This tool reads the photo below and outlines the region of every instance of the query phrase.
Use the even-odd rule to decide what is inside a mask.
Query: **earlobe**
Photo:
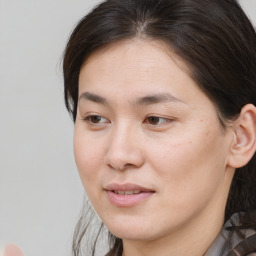
[[[254,155],[256,148],[256,107],[251,104],[246,104],[241,110],[240,115],[234,123],[233,131],[234,133],[234,138],[232,142],[228,164],[231,167],[235,168],[239,168],[246,165]]]

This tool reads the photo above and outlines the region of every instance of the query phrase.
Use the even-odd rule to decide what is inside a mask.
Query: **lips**
[[[154,190],[149,188],[143,187],[139,185],[129,183],[123,184],[118,184],[114,183],[107,186],[106,185],[105,191],[107,192],[108,198],[112,204],[113,204],[120,207],[130,207],[140,203],[141,202],[153,195],[155,192]]]
[[[141,192],[140,190],[130,191],[116,191],[115,189],[114,193],[121,195],[126,195],[137,194]]]
[[[132,191],[149,192],[155,192],[154,190],[149,188],[143,187],[142,186],[130,183],[121,184],[113,183],[111,184],[107,186],[106,186],[105,190],[112,191]]]

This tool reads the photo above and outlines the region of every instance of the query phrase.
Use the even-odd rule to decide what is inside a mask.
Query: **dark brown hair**
[[[78,23],[71,35],[65,50],[63,66],[64,76],[65,103],[75,122],[77,112],[78,90],[78,80],[81,66],[92,53],[112,43],[127,39],[131,39],[136,37],[149,40],[161,40],[171,47],[174,51],[187,65],[189,69],[189,74],[201,89],[215,104],[217,108],[220,122],[224,129],[228,121],[238,117],[243,106],[249,103],[256,105],[256,36],[254,28],[236,0],[106,0],[95,8]],[[225,213],[225,221],[235,212],[249,212],[256,208],[256,159],[255,154],[250,162],[244,167],[237,169],[231,186]],[[74,255],[79,255],[79,249],[86,227],[79,225],[76,230],[76,235],[74,239]],[[122,251],[122,240],[110,234],[112,251],[108,255],[119,255]],[[244,226],[256,228],[255,217],[251,214],[242,220]]]

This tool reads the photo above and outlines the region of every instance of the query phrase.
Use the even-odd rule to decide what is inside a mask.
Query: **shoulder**
[[[245,220],[247,216],[245,213],[235,213],[225,224],[222,230],[217,238],[209,249],[204,256],[256,256],[256,227],[251,225],[242,223],[242,220]],[[255,220],[256,222],[256,217]]]

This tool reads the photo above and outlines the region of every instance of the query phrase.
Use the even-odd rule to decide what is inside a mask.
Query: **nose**
[[[107,152],[105,156],[105,161],[106,165],[107,165],[113,169],[118,170],[124,170],[128,168],[138,168],[142,166],[144,162],[143,152],[141,143],[138,135],[138,131],[127,126],[123,126],[116,129],[112,132],[108,142]]]

